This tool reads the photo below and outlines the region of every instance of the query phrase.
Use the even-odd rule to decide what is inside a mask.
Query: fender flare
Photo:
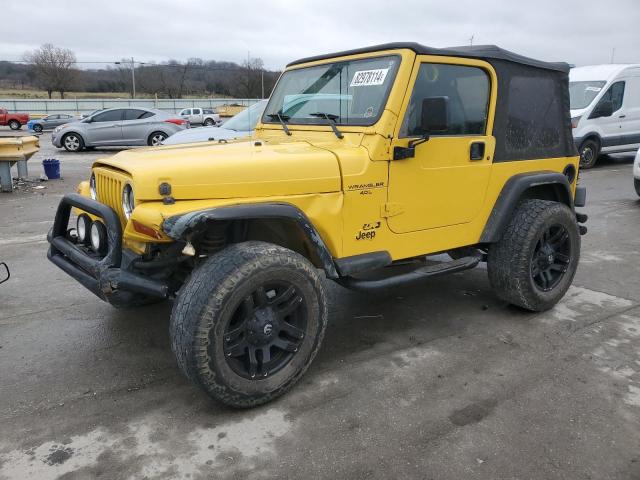
[[[163,231],[171,238],[175,240],[180,240],[193,231],[200,225],[209,221],[265,219],[286,219],[296,223],[305,237],[313,247],[328,277],[334,279],[339,277],[332,255],[318,231],[303,211],[291,204],[270,202],[271,203],[243,204],[219,207],[186,213],[169,217],[164,220],[162,226]]]
[[[574,200],[568,180],[563,174],[556,172],[531,172],[513,176],[505,184],[496,201],[480,238],[480,243],[493,243],[498,241],[517,207],[520,199],[528,189],[547,186],[552,189],[557,200],[574,210]]]

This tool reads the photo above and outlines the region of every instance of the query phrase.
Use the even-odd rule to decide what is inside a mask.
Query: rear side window
[[[118,109],[116,110],[108,111],[98,114],[93,117],[92,122],[103,122],[118,121],[122,120],[123,109]]]
[[[132,109],[128,110],[125,110],[124,119],[125,120],[136,120],[140,119],[147,118],[153,115],[152,113],[144,110]]]
[[[428,63],[422,63],[416,79],[409,106],[400,133],[400,137],[417,136],[426,133],[421,131],[421,112],[423,100],[427,98],[444,98],[448,104],[449,116],[449,122],[447,130],[437,132],[432,135],[484,135],[486,130],[490,90],[490,83],[488,75],[483,69],[476,67]]]

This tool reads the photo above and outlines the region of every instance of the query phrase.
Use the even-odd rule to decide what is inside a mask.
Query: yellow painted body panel
[[[393,54],[401,56],[402,60],[384,111],[377,123],[369,127],[339,126],[344,138],[338,140],[328,125],[289,125],[292,135],[288,137],[279,124],[258,124],[252,139],[219,144],[195,144],[126,151],[95,163],[94,171],[133,184],[137,204],[131,218],[159,232],[163,221],[170,216],[231,205],[270,202],[289,203],[299,208],[308,216],[335,258],[377,251],[388,251],[394,260],[414,257],[478,243],[488,218],[505,183],[514,175],[542,171],[562,172],[569,163],[578,169],[578,157],[492,163],[496,140],[491,135],[497,94],[496,74],[488,63],[477,60],[443,57],[418,56],[409,49],[349,56],[353,59]],[[489,74],[491,86],[486,135],[435,137],[416,147],[416,157],[402,160],[391,160],[394,146],[407,146],[408,138],[398,138],[400,125],[406,111],[419,63],[425,61],[479,66]],[[124,222],[124,246],[141,254],[146,242],[157,243],[171,240],[166,237],[159,241],[136,232],[130,222]],[[483,160],[469,161],[469,147],[473,141],[485,142],[485,154]],[[175,204],[164,204],[157,189],[162,182],[170,183]],[[86,185],[82,194],[89,195]]]

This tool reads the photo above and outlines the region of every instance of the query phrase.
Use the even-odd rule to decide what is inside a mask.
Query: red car
[[[0,108],[0,126],[4,126],[8,125],[12,130],[16,130],[20,129],[22,125],[26,124],[29,120],[29,114],[25,113],[9,113],[5,108]]]

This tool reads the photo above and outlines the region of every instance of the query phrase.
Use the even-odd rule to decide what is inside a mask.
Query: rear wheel
[[[182,371],[196,384],[218,401],[234,407],[250,407],[265,403],[283,394],[295,384],[307,369],[320,347],[327,323],[327,302],[323,285],[316,269],[305,258],[290,250],[264,242],[246,242],[230,246],[208,259],[194,271],[179,293],[172,312],[170,327],[172,348]]]
[[[19,130],[21,127],[21,123],[17,120],[13,119],[9,121],[8,124],[11,130]]]
[[[163,132],[158,131],[151,134],[148,139],[148,145],[151,146],[157,146],[161,145],[163,141],[167,138],[168,138],[168,135]]]
[[[580,158],[580,167],[584,169],[589,169],[593,167],[596,163],[600,152],[600,146],[599,142],[595,139],[590,138],[584,141],[581,145],[579,150]]]
[[[76,152],[81,151],[84,147],[84,142],[81,136],[75,133],[69,133],[64,136],[62,140],[62,144],[65,149],[70,152]]]
[[[501,239],[490,247],[488,257],[488,271],[490,283],[499,297],[513,304],[532,311],[543,311],[552,308],[564,295],[571,284],[578,265],[580,250],[580,236],[575,216],[569,207],[561,203],[541,200],[525,200],[519,205]]]
[[[211,126],[215,125],[215,121],[211,118],[206,118],[204,122],[204,125],[207,126]]]

